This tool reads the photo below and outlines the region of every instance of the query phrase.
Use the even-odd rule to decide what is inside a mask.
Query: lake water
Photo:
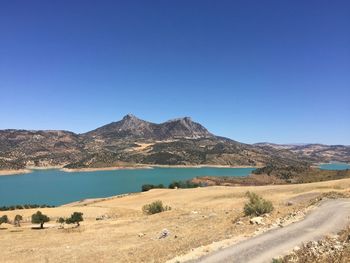
[[[350,164],[344,163],[326,163],[328,164],[323,164],[319,165],[319,168],[323,170],[343,170],[350,169]]]
[[[59,205],[88,198],[104,197],[131,192],[140,192],[142,184],[163,184],[167,187],[172,182],[176,180],[185,180],[200,176],[248,176],[254,168],[219,168],[203,167],[201,168],[162,168],[146,169],[124,170],[85,172],[75,172],[69,173],[58,170],[35,170],[29,174],[5,176],[0,176],[0,206],[8,205],[27,204],[40,204]]]

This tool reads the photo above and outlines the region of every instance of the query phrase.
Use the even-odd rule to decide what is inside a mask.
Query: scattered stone
[[[105,220],[111,218],[107,215],[101,215],[103,216],[96,217],[96,221],[101,220]]]
[[[207,216],[210,217],[208,218],[215,217],[218,215],[216,213],[211,213]]]
[[[140,238],[146,235],[147,234],[142,233],[138,233],[138,237],[140,237]]]
[[[163,229],[159,237],[159,239],[162,239],[168,237],[170,235],[170,231],[166,229]]]
[[[245,224],[241,221],[238,221],[237,220],[236,225],[242,225]]]
[[[263,223],[263,218],[261,217],[253,217],[255,218],[251,218],[250,221],[251,224],[262,225]]]

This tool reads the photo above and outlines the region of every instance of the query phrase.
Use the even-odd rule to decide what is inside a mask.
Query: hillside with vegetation
[[[67,131],[46,130],[42,131],[16,130],[0,130],[0,169],[4,170],[8,169],[13,170],[31,167],[94,168],[143,165],[214,165],[237,166],[251,166],[260,167],[276,164],[303,167],[312,163],[334,160],[339,161],[350,161],[350,146],[305,146],[301,147],[283,146],[268,144],[257,144],[253,145],[241,143],[227,138],[217,136],[211,133],[202,125],[193,121],[188,117],[171,120],[158,124],[145,121],[131,115],[126,115],[122,120],[108,124],[87,133],[77,134]]]

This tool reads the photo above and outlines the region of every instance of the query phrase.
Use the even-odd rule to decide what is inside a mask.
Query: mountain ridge
[[[28,166],[41,167],[58,166],[70,168],[95,167],[126,166],[140,164],[173,165],[197,165],[262,166],[269,163],[298,164],[309,162],[340,161],[350,162],[350,147],[344,146],[292,146],[269,144],[252,145],[238,142],[228,138],[217,136],[209,132],[205,127],[188,117],[172,119],[161,123],[154,123],[140,119],[132,114],[128,114],[118,121],[107,124],[85,133],[78,134],[73,132],[62,130],[20,130],[12,129],[0,130],[0,169],[17,169]]]

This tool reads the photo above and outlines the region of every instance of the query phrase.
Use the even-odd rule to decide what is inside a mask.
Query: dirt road
[[[296,246],[300,246],[304,242],[321,239],[325,235],[335,233],[346,227],[349,223],[350,213],[350,200],[347,199],[325,200],[321,205],[310,212],[305,219],[301,221],[282,228],[272,230],[260,235],[242,242],[199,259],[197,262],[208,263],[228,262],[241,263],[260,263],[267,262],[271,263],[274,257],[285,254]]]

